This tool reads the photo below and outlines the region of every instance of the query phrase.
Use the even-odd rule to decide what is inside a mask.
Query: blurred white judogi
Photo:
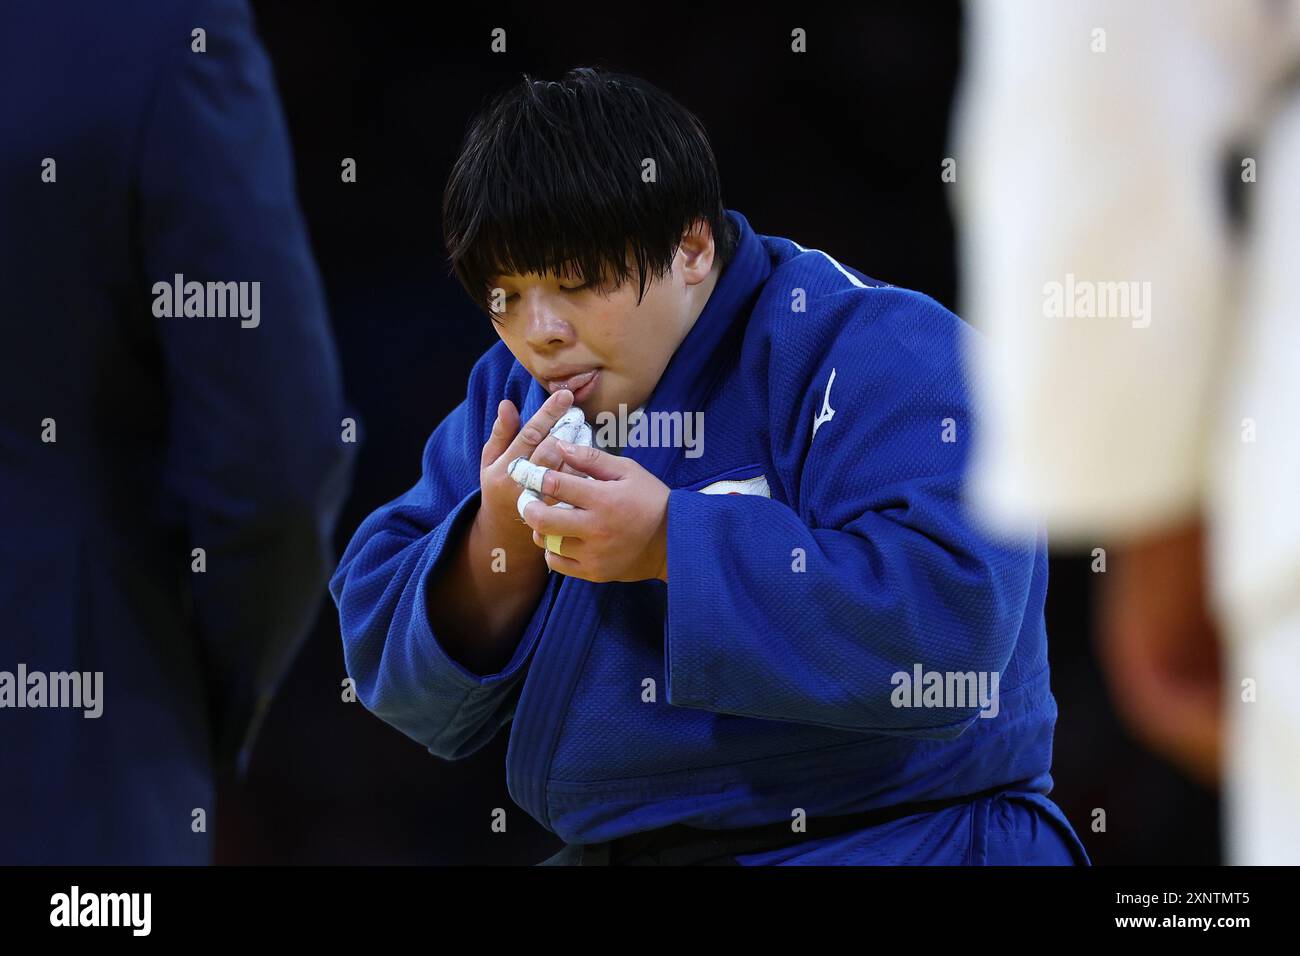
[[[1204,515],[1208,531],[1214,606],[1224,627],[1226,686],[1225,795],[1228,858],[1232,863],[1300,863],[1300,289],[1300,89],[1293,72],[1300,60],[1300,3],[1286,0],[1050,3],[991,0],[969,8],[968,71],[960,96],[955,148],[966,318],[989,334],[988,350],[970,358],[984,423],[972,479],[972,496],[996,523],[1012,527],[1043,517],[1054,544],[1094,545]],[[1126,316],[1049,314],[1049,282],[1066,289],[1084,283],[1149,282],[1149,300],[1132,299]],[[1237,167],[1248,156],[1256,161],[1244,242],[1230,232],[1225,201],[1225,161]],[[1258,701],[1241,703],[1241,677],[1257,681]],[[1258,146],[1233,153],[1242,135]]]

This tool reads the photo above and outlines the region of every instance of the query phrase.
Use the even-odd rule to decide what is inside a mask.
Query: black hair
[[[550,272],[599,284],[621,284],[630,277],[629,254],[638,274],[638,305],[651,279],[668,273],[686,228],[702,217],[711,227],[717,259],[723,268],[732,256],[737,239],[734,225],[725,218],[716,161],[700,120],[665,93],[640,78],[583,66],[569,71],[561,82],[524,79],[498,96],[471,123],[443,196],[443,230],[453,272],[473,300],[486,310],[493,280],[500,275]],[[643,182],[643,161],[654,160],[656,181]]]

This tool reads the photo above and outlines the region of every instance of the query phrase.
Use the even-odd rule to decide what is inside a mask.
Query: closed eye
[[[595,287],[594,283],[589,281],[585,281],[579,285],[573,286],[560,286],[561,290],[565,292],[575,292],[587,290]],[[507,305],[512,301],[519,297],[517,293],[511,293],[504,298],[503,303]],[[500,324],[500,320],[498,316],[505,314],[503,313],[491,312],[493,321]]]

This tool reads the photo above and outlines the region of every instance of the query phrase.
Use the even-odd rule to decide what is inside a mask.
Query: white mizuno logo
[[[813,436],[821,425],[832,418],[835,412],[829,403],[829,396],[831,388],[835,379],[836,371],[833,367],[824,395],[823,406],[821,411],[815,418],[813,425]]]

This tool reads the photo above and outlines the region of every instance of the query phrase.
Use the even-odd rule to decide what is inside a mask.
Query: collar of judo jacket
[[[513,799],[540,824],[553,830],[547,803],[546,784],[565,714],[612,588],[575,578],[562,576],[516,708],[507,754],[507,787]],[[739,212],[725,211],[739,231],[735,254],[724,270],[699,317],[674,354],[645,407],[646,411],[690,412],[700,410],[727,364],[720,353],[739,348],[756,298],[772,272],[771,259],[762,242]],[[682,448],[648,446],[625,449],[625,454],[665,481]],[[542,388],[534,381],[528,392],[523,416],[526,421],[546,399]]]

